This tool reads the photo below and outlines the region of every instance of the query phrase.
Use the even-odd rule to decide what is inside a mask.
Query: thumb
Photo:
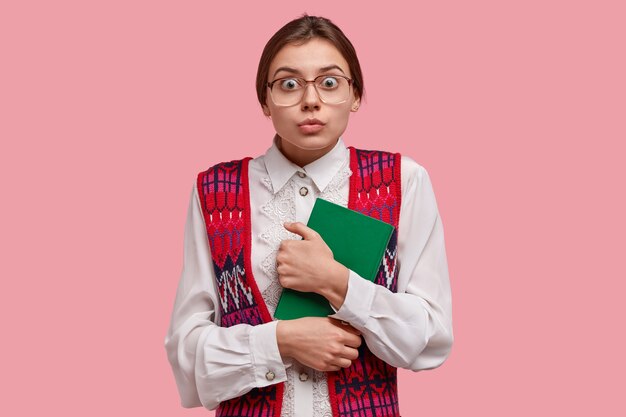
[[[284,222],[284,228],[291,232],[299,235],[303,237],[303,239],[308,240],[316,239],[320,235],[316,231],[310,228],[304,224],[300,222]]]

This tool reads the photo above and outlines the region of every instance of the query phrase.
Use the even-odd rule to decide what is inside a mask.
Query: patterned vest
[[[228,327],[241,323],[255,325],[273,321],[252,274],[251,255],[251,231],[248,165],[250,158],[218,164],[199,174],[197,182],[220,297],[221,327]],[[349,146],[351,175],[350,179],[348,207],[391,224],[395,227],[374,283],[384,286],[393,292],[397,292],[397,271],[396,267],[397,237],[401,198],[400,155],[378,151],[358,150]],[[359,356],[350,367],[327,373],[330,399],[334,417],[399,417],[396,368],[379,359],[362,343],[359,349]],[[220,403],[216,413],[216,417],[280,417],[285,384],[281,383],[254,389],[243,395]]]

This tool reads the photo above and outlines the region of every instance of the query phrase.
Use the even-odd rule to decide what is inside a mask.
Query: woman
[[[270,149],[262,156],[218,164],[199,174],[192,193],[185,232],[184,265],[165,345],[184,407],[202,406],[217,410],[217,416],[399,416],[396,376],[397,366],[416,371],[438,367],[447,357],[452,346],[451,300],[442,225],[427,171],[410,158],[393,153],[346,148],[342,138],[351,112],[358,111],[363,93],[363,80],[355,49],[339,28],[327,19],[304,15],[281,28],[268,42],[261,57],[257,77],[257,94],[264,114],[272,120],[276,133]],[[361,212],[390,222],[395,228],[375,283],[365,280],[333,259],[332,253],[317,233],[305,226],[317,196]],[[283,287],[318,293],[327,298],[336,313],[326,318],[310,317],[294,320],[275,320],[273,315]]]

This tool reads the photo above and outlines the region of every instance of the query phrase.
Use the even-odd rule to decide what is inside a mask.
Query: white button
[[[307,175],[303,172],[298,171],[297,174],[300,178],[305,178],[306,176]]]
[[[271,381],[275,379],[275,375],[272,371],[268,371],[266,374],[266,379],[269,381]]]
[[[302,196],[306,196],[308,193],[308,189],[305,187],[301,187],[299,191],[300,195]]]
[[[309,376],[308,373],[304,372],[301,372],[299,375],[299,377],[300,381],[304,382],[308,380]]]

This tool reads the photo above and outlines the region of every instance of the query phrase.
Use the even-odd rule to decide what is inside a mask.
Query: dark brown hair
[[[347,62],[353,81],[353,87],[356,94],[360,99],[364,93],[363,77],[356,52],[352,44],[339,27],[326,18],[304,14],[303,16],[291,21],[278,30],[267,43],[262,53],[259,63],[256,80],[257,97],[262,106],[266,104],[268,75],[271,62],[279,51],[287,44],[302,44],[313,38],[321,38],[330,41],[339,51]]]

